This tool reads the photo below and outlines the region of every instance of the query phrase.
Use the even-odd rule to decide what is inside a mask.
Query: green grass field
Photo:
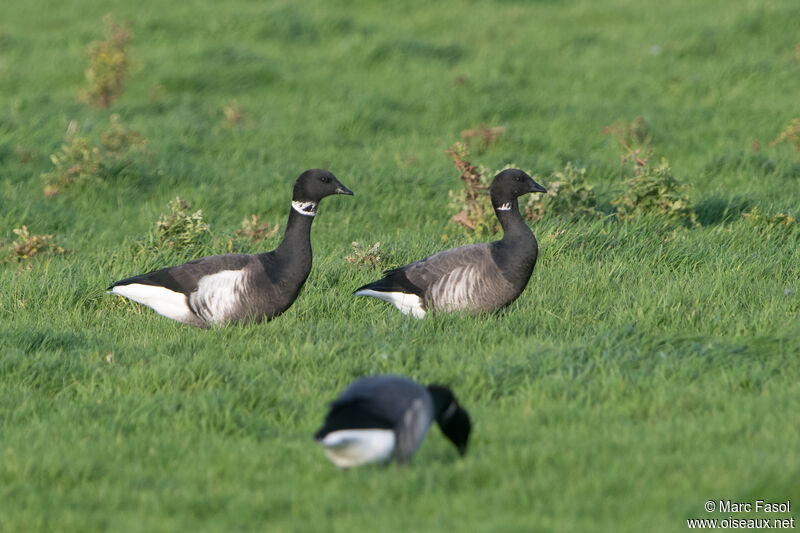
[[[800,156],[789,143],[770,145],[800,113],[800,14],[796,0],[635,2],[627,0],[432,2],[162,2],[6,0],[0,13],[0,241],[5,243],[0,279],[0,531],[684,531],[687,519],[732,516],[703,510],[706,500],[800,500],[800,231],[754,225],[742,212],[800,214]],[[571,161],[585,168],[605,213],[622,190],[619,145],[603,128],[642,116],[659,155],[668,158],[678,179],[689,185],[699,225],[677,230],[654,218],[585,220],[553,215],[531,225],[540,242],[540,259],[524,295],[501,315],[409,318],[377,300],[349,296],[379,273],[345,261],[353,242],[380,243],[392,266],[487,236],[469,235],[451,223],[448,192],[462,187],[446,151],[470,127],[503,125],[507,130],[493,146],[473,149],[473,160],[494,169],[512,162],[545,178]],[[328,167],[356,196],[325,199],[312,231],[314,270],[293,308],[271,323],[197,331],[103,292],[114,280],[223,250],[246,215],[285,226],[292,182],[301,171]],[[475,421],[470,450],[463,460],[435,427],[410,466],[337,471],[312,439],[330,400],[358,375],[389,372],[450,384]],[[147,151],[94,182],[45,199],[41,174],[50,172],[71,120],[78,133],[96,144],[112,113],[148,139]],[[121,97],[105,110],[77,102],[76,94],[87,87],[85,46],[103,37],[102,16],[109,11],[119,20],[133,19],[132,68]],[[188,251],[140,248],[169,202],[179,195],[202,212],[214,235]],[[5,257],[22,224],[71,251],[12,262]],[[242,118],[231,127],[222,111],[237,99]],[[272,249],[280,235],[259,244],[237,243],[243,252]]]

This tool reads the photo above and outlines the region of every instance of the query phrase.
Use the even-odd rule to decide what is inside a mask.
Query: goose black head
[[[331,172],[320,169],[312,169],[306,171],[299,176],[294,186],[293,193],[293,201],[300,202],[312,202],[317,203],[323,198],[330,195],[338,194],[353,195],[353,192],[346,188]]]
[[[513,201],[520,196],[529,193],[545,193],[546,189],[534,181],[528,174],[521,170],[517,169],[506,169],[497,174],[494,178],[490,186],[490,192],[492,204],[495,208],[503,206]]]
[[[455,445],[461,456],[466,452],[469,437],[471,430],[471,422],[467,411],[460,406],[451,390],[447,387],[436,385],[429,385],[428,390],[433,399],[436,420],[441,430],[448,439]]]

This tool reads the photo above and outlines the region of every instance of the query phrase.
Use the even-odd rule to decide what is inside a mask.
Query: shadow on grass
[[[702,226],[706,226],[731,222],[740,218],[742,213],[752,206],[753,203],[742,197],[735,197],[725,198],[715,195],[701,199],[695,206],[695,211],[697,216],[697,220]]]
[[[4,334],[14,344],[28,354],[39,352],[51,352],[68,351],[78,349],[84,346],[85,342],[84,336],[73,332],[61,332],[53,330],[49,328],[24,329],[20,329],[11,330],[7,329]]]

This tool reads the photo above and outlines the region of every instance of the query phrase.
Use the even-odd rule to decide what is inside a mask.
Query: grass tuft
[[[793,119],[789,125],[785,129],[776,139],[770,142],[770,146],[774,146],[782,143],[786,143],[793,147],[795,151],[800,151],[800,119]]]
[[[86,137],[75,136],[68,139],[66,143],[61,146],[60,150],[49,157],[56,168],[41,175],[44,182],[44,197],[50,197],[56,195],[73,186],[85,186],[92,183],[98,183],[102,180],[100,173],[103,168],[103,157],[99,149],[91,145]]]
[[[277,235],[279,230],[279,223],[271,224],[264,221],[260,221],[260,217],[253,213],[249,218],[245,217],[242,221],[240,229],[236,230],[235,234],[240,237],[247,239],[253,242],[258,242],[267,240],[272,237]]]
[[[39,255],[50,255],[67,253],[65,252],[69,251],[55,243],[53,235],[47,234],[31,234],[27,226],[23,225],[19,228],[14,228],[13,233],[18,237],[13,241],[4,247],[5,251],[4,255],[7,262],[18,262],[26,260]]]
[[[635,162],[635,175],[626,182],[624,192],[611,203],[617,207],[617,218],[632,220],[644,216],[657,216],[673,222],[695,224],[696,216],[691,201],[685,191],[687,187],[679,182],[672,174],[672,170],[666,158],[662,158],[659,164],[654,165],[647,159],[638,158]]]
[[[96,107],[107,108],[122,95],[124,82],[132,65],[129,49],[129,45],[133,35],[131,30],[132,22],[120,24],[116,22],[112,14],[108,13],[103,18],[105,40],[93,42],[87,47],[86,51],[90,64],[85,74],[89,87],[79,92],[78,97],[80,101],[86,102]]]
[[[111,114],[109,128],[101,133],[99,146],[92,143],[88,137],[77,135],[77,122],[73,120],[68,127],[66,143],[61,146],[60,150],[49,157],[55,167],[53,170],[40,174],[44,184],[44,196],[48,198],[59,194],[73,187],[84,190],[92,185],[98,185],[111,175],[119,173],[122,169],[131,164],[136,157],[142,154],[146,154],[147,140],[140,132],[131,129],[122,124],[118,114]]]
[[[525,217],[534,222],[540,221],[546,216],[591,217],[602,216],[602,212],[597,209],[597,200],[594,190],[594,186],[586,182],[586,168],[577,169],[569,161],[562,171],[556,171],[552,173],[549,179],[541,181],[547,190],[545,194],[530,195],[523,207]],[[534,180],[539,181],[539,177],[534,175]]]
[[[351,244],[353,251],[351,254],[345,256],[344,260],[351,264],[368,268],[369,270],[386,269],[387,261],[386,255],[379,242],[377,242],[370,246],[365,246],[358,242],[352,242]]]

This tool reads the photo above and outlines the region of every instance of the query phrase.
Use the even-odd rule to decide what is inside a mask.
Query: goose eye
[[[324,183],[328,183],[330,182],[330,178],[327,176],[322,176],[321,179]]]
[[[515,181],[519,182],[521,181],[521,177],[519,176],[515,176],[514,179]]]

